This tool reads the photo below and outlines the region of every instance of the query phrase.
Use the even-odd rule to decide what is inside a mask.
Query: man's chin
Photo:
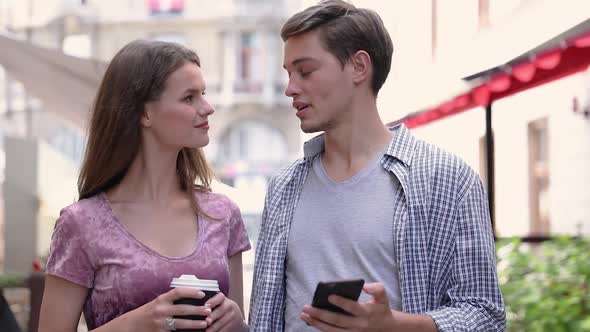
[[[315,133],[323,131],[324,130],[320,128],[315,126],[306,126],[302,122],[300,127],[303,132],[307,134]]]

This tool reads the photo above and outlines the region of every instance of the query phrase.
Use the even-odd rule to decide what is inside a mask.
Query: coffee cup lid
[[[214,291],[219,291],[219,286],[217,280],[211,280],[199,279],[193,275],[182,275],[178,278],[173,278],[170,286],[175,288],[176,287],[182,287],[197,288],[201,290]]]

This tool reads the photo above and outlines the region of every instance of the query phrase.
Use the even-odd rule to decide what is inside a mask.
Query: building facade
[[[590,175],[579,171],[590,167],[590,119],[588,115],[590,95],[590,70],[554,81],[494,102],[492,115],[495,162],[495,220],[497,236],[533,236],[590,234],[590,195],[584,185],[590,181]],[[444,66],[454,67],[464,77],[498,66],[542,44],[587,19],[590,3],[573,0],[567,7],[557,1],[528,0],[507,2],[481,0],[471,3],[471,10],[457,17],[459,3],[451,4],[438,1],[439,7],[433,6],[436,15],[433,47],[434,61]],[[477,108],[414,128],[415,134],[460,156],[481,175],[486,184],[485,109]],[[545,17],[554,17],[553,23],[547,24]],[[447,99],[454,95],[449,93]],[[463,31],[456,34],[452,31]]]

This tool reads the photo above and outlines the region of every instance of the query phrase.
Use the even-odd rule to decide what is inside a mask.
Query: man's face
[[[287,71],[289,76],[289,82],[285,94],[293,99],[293,107],[297,110],[296,114],[301,122],[301,129],[307,133],[322,131],[335,127],[345,118],[344,116],[350,108],[354,85],[352,78],[352,65],[348,63],[343,67],[337,58],[322,47],[317,30],[295,36],[289,37],[285,44],[284,67]]]

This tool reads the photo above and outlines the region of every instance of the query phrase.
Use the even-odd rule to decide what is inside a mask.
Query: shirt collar
[[[388,129],[395,134],[388,147],[385,153],[403,162],[406,166],[410,165],[417,141],[406,126],[401,124],[388,128]],[[324,151],[324,133],[317,136],[304,143],[304,159],[307,160],[311,159]]]

